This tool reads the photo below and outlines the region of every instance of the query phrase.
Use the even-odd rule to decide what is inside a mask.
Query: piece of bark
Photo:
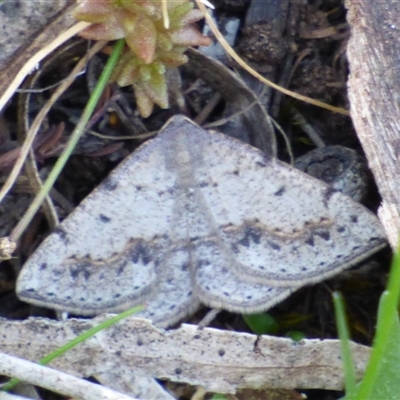
[[[0,5],[0,47],[2,50],[0,54],[0,65],[4,64],[4,62],[16,52],[19,47],[23,48],[28,46],[31,42],[32,37],[39,33],[51,20],[55,16],[69,3],[73,3],[73,0],[53,0],[50,2],[46,0],[24,1],[18,0],[3,0]]]
[[[392,248],[397,248],[400,225],[400,165],[398,159],[400,152],[400,94],[400,54],[399,50],[400,30],[400,4],[399,0],[363,1],[348,0],[346,3],[348,10],[347,18],[351,27],[351,36],[348,46],[347,52],[350,65],[349,94],[353,122],[383,200],[379,215],[389,239]]]
[[[136,400],[133,398],[125,395],[82,379],[78,379],[68,374],[12,356],[5,354],[0,354],[0,374],[16,378],[23,381],[43,387],[68,396],[73,396],[79,399],[94,400]],[[1,391],[0,393],[0,399],[3,399]]]
[[[0,95],[2,95],[17,74],[29,58],[52,41],[62,32],[78,22],[72,15],[71,11],[77,6],[75,0],[58,0],[51,8],[54,12],[52,19],[48,20],[46,26],[36,25],[34,30],[29,30],[30,35],[25,36],[23,41],[17,41],[12,43],[7,50],[7,57],[3,57],[0,61]],[[13,20],[7,13],[11,12],[6,7],[5,11],[0,9],[0,22],[2,26],[2,33],[6,38],[13,35],[13,31],[7,34],[7,29],[11,29],[9,26]],[[31,2],[21,2],[23,7],[29,7]],[[48,2],[45,2],[49,8]]]
[[[340,351],[340,344],[338,340],[303,340],[295,343],[292,339],[267,336],[262,336],[207,328],[200,330],[197,326],[185,325],[176,330],[167,331],[155,328],[148,319],[128,318],[79,344],[49,365],[79,377],[100,376],[110,371],[114,374],[124,375],[126,381],[131,376],[146,376],[203,386],[210,392],[234,393],[238,388],[313,388],[343,390],[344,384]],[[0,320],[0,352],[32,360],[37,360],[81,334],[110,316],[104,315],[91,320],[83,320],[73,319],[61,322],[37,318],[31,318],[22,322],[16,321]],[[357,378],[361,378],[369,357],[370,348],[352,343],[352,349]]]

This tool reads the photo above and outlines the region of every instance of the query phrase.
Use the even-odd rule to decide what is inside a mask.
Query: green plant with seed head
[[[211,39],[204,36],[193,24],[203,18],[202,11],[193,8],[193,4],[188,0],[180,0],[168,1],[167,7],[170,23],[167,29],[164,24],[160,0],[80,0],[74,14],[76,18],[93,24],[81,33],[82,37],[95,40],[109,40],[126,39],[127,46],[112,75],[111,80],[116,82],[122,87],[132,85],[140,113],[144,117],[148,117],[152,112],[155,103],[162,108],[168,108],[168,91],[165,73],[167,68],[177,67],[185,63],[188,59],[184,54],[188,47],[210,45]]]

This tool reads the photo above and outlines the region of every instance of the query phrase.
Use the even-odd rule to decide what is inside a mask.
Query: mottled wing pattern
[[[182,121],[182,128],[174,127],[181,137],[186,129],[185,141],[188,163],[176,165],[179,184],[186,188],[190,222],[191,258],[195,294],[204,304],[239,312],[257,312],[269,308],[305,284],[314,283],[330,277],[362,260],[386,245],[385,234],[379,221],[374,214],[358,203],[323,183],[275,159],[266,158],[259,150],[219,133],[211,133]],[[185,179],[179,178],[179,171],[185,171]]]
[[[260,151],[222,134],[205,131],[183,117],[177,116],[170,121],[157,137],[143,145],[122,163],[42,244],[25,265],[18,280],[17,294],[23,299],[38,304],[86,315],[122,310],[145,301],[147,308],[140,314],[163,326],[176,322],[195,310],[200,301],[210,306],[238,312],[258,312],[267,309],[288,296],[299,287],[325,279],[360,261],[386,244],[385,234],[377,218],[361,205],[317,180],[275,159],[266,158]]]
[[[143,145],[129,157],[95,190],[79,205],[39,247],[25,264],[18,279],[17,292],[20,298],[32,303],[82,315],[92,315],[108,312],[118,312],[138,304],[146,304],[146,310],[139,315],[150,318],[162,325],[173,323],[197,308],[198,302],[192,294],[186,247],[187,237],[180,241],[174,232],[180,229],[179,221],[175,220],[177,191],[175,174],[165,168],[164,141],[162,136]]]

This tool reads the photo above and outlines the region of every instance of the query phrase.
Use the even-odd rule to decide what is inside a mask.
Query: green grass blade
[[[394,297],[389,291],[385,291],[380,300],[376,333],[371,354],[366,370],[365,374],[357,392],[356,400],[374,400],[378,399],[395,400],[399,399],[400,387],[400,381],[398,373],[400,366],[400,325],[397,311],[397,307],[394,307],[395,301]]]
[[[376,332],[370,358],[362,381],[357,389],[355,397],[351,397],[352,400],[375,400],[379,399],[390,400],[396,400],[400,398],[400,381],[399,377],[400,361],[400,326],[398,313],[397,309],[399,301],[400,285],[400,254],[398,250],[394,256],[388,281],[387,290],[382,294],[379,305],[378,311]],[[347,395],[345,399],[350,399]]]
[[[342,356],[345,379],[346,399],[348,400],[353,399],[355,394],[356,388],[356,381],[354,364],[351,353],[350,344],[350,338],[343,299],[340,293],[336,292],[333,295],[333,300],[335,309],[336,323],[341,346],[341,352]]]

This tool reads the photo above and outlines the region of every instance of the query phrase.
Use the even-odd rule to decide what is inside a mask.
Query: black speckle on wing
[[[238,243],[246,247],[249,247],[251,242],[255,242],[254,243],[259,245],[262,234],[262,233],[259,229],[251,226],[247,226],[244,231],[244,235],[243,235],[242,239],[240,239]]]
[[[134,264],[139,263],[139,259],[145,266],[153,260],[153,258],[149,250],[148,246],[141,242],[138,242],[130,251],[130,258]]]
[[[55,228],[53,234],[57,235],[65,242],[67,242],[68,234],[62,227],[60,224],[59,226]]]
[[[80,277],[78,276],[83,276],[84,279],[87,280],[89,279],[92,273],[93,267],[94,266],[90,263],[86,262],[82,262],[75,265],[71,266],[70,270],[70,274],[73,279],[76,279]]]
[[[113,191],[117,189],[118,187],[118,183],[114,178],[110,177],[107,177],[103,182],[102,188],[103,188],[108,191]]]
[[[350,218],[351,222],[355,224],[358,223],[358,217],[355,215],[354,215],[350,216]]]
[[[325,230],[318,230],[320,231],[316,231],[315,234],[322,238],[323,240],[328,241],[331,239],[331,236],[329,231]]]
[[[274,194],[274,195],[279,197],[283,195],[284,194],[286,190],[285,186],[283,186],[279,188]]]
[[[103,214],[99,214],[99,218],[101,222],[105,223],[109,223],[111,220],[111,218]]]

